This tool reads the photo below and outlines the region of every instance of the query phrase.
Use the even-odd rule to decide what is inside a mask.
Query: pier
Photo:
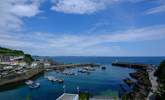
[[[62,65],[56,65],[48,67],[47,69],[53,69],[58,70],[67,68],[71,68],[82,67],[99,67],[101,65],[95,64],[66,64]]]

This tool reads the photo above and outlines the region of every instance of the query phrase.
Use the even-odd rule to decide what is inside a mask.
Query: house
[[[26,66],[28,64],[25,62],[20,62],[19,65],[22,66]]]
[[[0,64],[10,64],[11,63],[10,60],[10,56],[8,56],[0,55]]]
[[[63,93],[60,97],[55,100],[79,100],[79,95],[77,94],[73,94]]]
[[[51,64],[49,62],[45,62],[44,65],[45,68],[50,67]]]
[[[38,62],[32,62],[31,67],[32,68],[36,68],[38,64]]]
[[[12,56],[0,55],[0,64],[14,65],[19,65],[19,63],[23,61],[24,57],[25,56]]]
[[[13,69],[13,66],[6,66],[2,68],[5,70],[9,70]]]

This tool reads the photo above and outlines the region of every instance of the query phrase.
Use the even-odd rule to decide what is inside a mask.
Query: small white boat
[[[28,80],[24,83],[28,84],[26,85],[30,85],[34,82],[32,80]]]
[[[56,78],[52,76],[48,76],[47,79],[50,81],[54,81],[55,79]]]
[[[30,87],[28,88],[33,88],[31,89],[36,88],[40,87],[40,83],[36,83],[31,80],[29,80],[24,83],[26,84]]]

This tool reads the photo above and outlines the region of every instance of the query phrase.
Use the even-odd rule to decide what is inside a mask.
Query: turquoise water
[[[117,59],[120,61],[151,64],[159,64],[161,60],[165,59],[165,57],[132,57],[134,58],[126,57],[77,57],[53,57],[54,60],[59,62],[68,63],[96,63],[100,64],[105,65],[107,69],[106,70],[102,70],[99,68],[96,69],[96,71],[89,73],[91,74],[80,73],[79,72],[77,76],[67,76],[60,73],[56,73],[55,71],[47,72],[46,72],[33,80],[41,84],[41,87],[37,89],[29,89],[28,86],[24,85],[24,83],[20,83],[18,86],[6,87],[0,91],[0,100],[24,100],[29,97],[33,100],[54,100],[64,92],[63,85],[65,85],[65,92],[70,93],[76,93],[78,92],[77,87],[79,87],[79,91],[84,91],[88,92],[92,95],[94,96],[101,95],[106,95],[104,96],[110,95],[115,96],[113,95],[118,95],[121,90],[120,88],[120,84],[124,84],[122,80],[127,77],[129,77],[129,73],[134,71],[134,70],[126,68],[115,67],[111,66],[111,63]],[[48,81],[44,76],[49,76],[47,75],[51,75],[59,78],[63,78],[65,80],[64,84],[53,83]],[[68,69],[66,70],[75,71],[75,72],[79,69]]]

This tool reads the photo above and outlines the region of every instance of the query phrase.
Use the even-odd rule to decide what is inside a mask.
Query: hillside
[[[0,55],[14,56],[17,56],[24,55],[24,52],[19,50],[14,50],[6,48],[0,47]]]
[[[0,55],[11,56],[24,56],[24,60],[28,63],[31,63],[33,60],[34,59],[30,56],[32,55],[26,54],[22,51],[20,50],[14,50],[7,48],[0,47]]]

